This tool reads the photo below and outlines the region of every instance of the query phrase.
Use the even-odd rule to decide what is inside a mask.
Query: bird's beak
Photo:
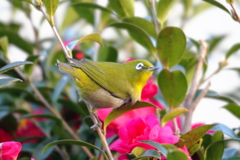
[[[152,67],[147,69],[150,71],[154,71],[160,68],[156,67]]]

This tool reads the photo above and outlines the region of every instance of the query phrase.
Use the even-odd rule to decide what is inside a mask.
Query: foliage
[[[21,153],[18,158],[23,159],[48,160],[55,159],[77,160],[92,159],[112,159],[103,140],[106,136],[112,154],[120,160],[132,159],[136,160],[165,159],[172,160],[181,159],[204,160],[239,159],[239,150],[230,146],[232,142],[240,143],[240,128],[232,129],[222,124],[191,124],[192,115],[200,100],[205,97],[226,102],[223,108],[240,120],[239,97],[232,92],[227,96],[218,94],[207,87],[202,89],[201,85],[220,72],[227,66],[230,58],[240,50],[240,43],[234,44],[224,52],[225,58],[219,64],[218,68],[208,76],[209,69],[207,64],[212,55],[213,51],[226,36],[215,36],[208,40],[198,41],[188,36],[184,26],[190,19],[194,19],[196,15],[204,13],[211,6],[215,6],[231,16],[233,21],[240,22],[238,14],[234,7],[235,3],[228,0],[225,5],[213,0],[204,0],[197,4],[192,0],[148,0],[144,1],[124,0],[108,0],[104,6],[100,0],[97,4],[92,0],[9,0],[4,2],[11,6],[11,16],[16,18],[20,12],[26,16],[33,34],[31,40],[26,36],[21,34],[21,30],[26,29],[22,23],[18,23],[12,19],[7,22],[0,22],[0,143],[7,144],[11,141],[21,142],[22,148]],[[59,62],[71,62],[71,58],[78,59],[87,58],[95,61],[125,63],[134,59],[145,59],[156,65],[160,70],[155,72],[143,89],[141,97],[133,106],[124,105],[116,109],[101,109],[97,111],[95,116],[90,116],[86,105],[76,91],[76,86],[69,75],[59,72],[55,64]],[[176,7],[182,5],[184,9],[178,18],[182,25],[174,26],[169,25],[169,17]],[[11,50],[13,46],[26,55],[26,60],[13,62]],[[89,128],[93,125],[94,117],[101,120],[103,124],[101,130],[97,125],[97,132]],[[136,16],[137,4],[141,4],[143,9],[148,13],[143,17]],[[42,33],[49,34],[53,32],[57,37],[41,38]],[[61,8],[65,11],[62,17],[57,14]],[[48,29],[41,29],[41,25],[48,24]],[[41,19],[38,25],[35,24],[35,18]],[[87,35],[84,31],[90,28],[91,32]],[[231,70],[239,72],[240,68],[231,68]],[[232,10],[227,9],[226,5],[230,6]],[[17,52],[13,56],[19,56]]]

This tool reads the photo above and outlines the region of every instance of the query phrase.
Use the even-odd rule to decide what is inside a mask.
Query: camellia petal
[[[21,143],[17,142],[12,141],[8,142],[0,143],[1,152],[0,153],[0,159],[5,160],[16,160],[19,153],[22,147]]]

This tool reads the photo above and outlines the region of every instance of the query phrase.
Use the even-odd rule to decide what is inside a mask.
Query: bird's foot
[[[93,126],[89,127],[93,130],[97,130],[95,129],[99,128],[101,129],[102,127],[102,123],[101,122],[97,122],[99,123],[95,123]]]

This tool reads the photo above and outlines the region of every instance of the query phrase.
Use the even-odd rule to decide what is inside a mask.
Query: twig
[[[100,14],[101,16],[101,11],[99,10],[94,10],[94,28],[95,32],[99,32],[98,28],[100,21],[100,17],[101,19]],[[94,52],[93,57],[92,57],[94,61],[97,61],[98,57],[98,53],[99,47],[100,47],[98,43],[94,43]],[[96,4],[99,4],[99,0],[94,0],[95,5]]]
[[[27,82],[32,89],[36,96],[44,105],[51,113],[60,119],[61,119],[62,123],[64,127],[75,140],[81,141],[79,137],[76,135],[72,129],[66,122],[59,113],[55,110],[53,108],[45,99],[39,91],[33,84],[30,80],[28,80],[24,74],[17,68],[14,68],[17,73],[18,73],[21,78]],[[93,158],[94,157],[93,155],[87,147],[82,146],[82,148],[89,157],[89,158]]]
[[[196,107],[202,98],[205,96],[209,89],[211,85],[210,81],[204,90],[203,90],[193,103],[191,107],[192,112],[195,112],[193,111],[197,108]]]
[[[110,160],[114,160],[111,152],[109,148],[109,146],[104,135],[103,134],[103,133],[100,127],[96,126],[96,129],[100,138],[101,141],[105,149]],[[91,118],[92,119],[94,124],[97,125],[99,123],[95,116],[92,112],[91,106],[90,105],[86,103],[87,105],[88,110],[90,114]]]
[[[55,35],[60,43],[61,47],[62,46],[64,53],[67,58],[72,58],[70,55],[68,49],[67,51],[67,46],[66,48],[61,38],[58,33],[58,32],[55,27],[56,26],[52,26],[50,25]],[[49,17],[43,9],[41,5],[39,8],[39,9],[43,14],[46,19],[48,19],[48,17]]]
[[[178,126],[177,119],[175,118],[173,119],[173,123],[175,134],[175,135],[179,135],[180,134],[180,130]]]
[[[234,3],[229,3],[232,8],[233,13],[235,17],[233,18],[236,18],[237,21],[240,22],[240,19],[238,14],[233,4]]]
[[[150,4],[153,17],[154,24],[157,35],[160,31],[160,23],[158,22],[157,15],[156,11],[155,0],[149,0]]]
[[[198,85],[202,69],[202,68],[207,51],[207,46],[206,42],[202,41],[200,41],[202,46],[198,61],[195,72],[191,86],[191,87],[184,103],[185,108],[189,110],[189,112],[185,114],[185,118],[183,128],[183,133],[185,133],[189,131],[191,126],[191,119],[193,112],[191,109],[194,96],[198,88]]]

